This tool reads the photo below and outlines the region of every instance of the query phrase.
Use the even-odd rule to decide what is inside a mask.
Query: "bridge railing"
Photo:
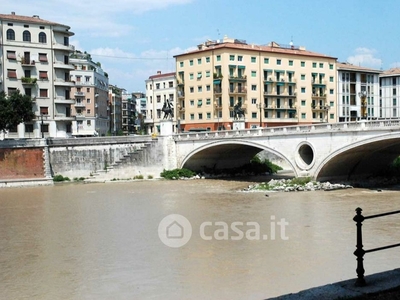
[[[400,119],[396,118],[397,119],[366,120],[350,122],[328,123],[305,125],[297,125],[273,127],[268,127],[249,129],[238,129],[219,131],[190,132],[178,133],[174,134],[174,138],[178,140],[205,139],[212,139],[231,138],[249,136],[262,136],[275,135],[296,134],[313,133],[325,131],[345,131],[368,130],[395,128],[400,128]]]
[[[357,257],[357,267],[356,271],[357,275],[357,279],[355,283],[356,286],[363,286],[367,284],[364,277],[365,270],[363,264],[363,258],[364,254],[377,251],[383,250],[400,246],[400,243],[385,246],[366,250],[363,249],[362,238],[362,222],[367,219],[376,218],[400,213],[400,210],[373,215],[367,216],[362,216],[362,209],[358,207],[356,210],[356,214],[353,219],[356,223],[357,228],[356,239],[357,240],[356,249],[353,254]]]

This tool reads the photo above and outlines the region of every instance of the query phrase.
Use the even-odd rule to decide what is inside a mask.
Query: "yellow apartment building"
[[[244,123],[245,128],[302,124],[308,124],[337,121],[336,108],[336,58],[326,55],[308,51],[304,48],[291,45],[282,45],[272,42],[267,45],[260,45],[248,44],[244,40],[232,39],[225,36],[221,41],[207,41],[201,45],[194,51],[176,55],[177,103],[177,118],[181,131],[222,130],[227,130],[231,129],[235,120],[234,105],[240,105],[246,113],[236,121]]]

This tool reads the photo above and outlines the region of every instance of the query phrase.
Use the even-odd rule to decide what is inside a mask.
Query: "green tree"
[[[33,103],[32,98],[26,95],[22,95],[18,89],[17,91],[12,93],[11,95],[7,96],[4,91],[0,91],[0,131],[4,130],[8,130],[16,126],[20,123],[25,122],[31,122],[35,116],[32,110]]]

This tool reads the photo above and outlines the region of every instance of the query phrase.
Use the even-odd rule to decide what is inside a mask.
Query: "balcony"
[[[327,83],[327,80],[312,79],[312,86],[315,87],[325,87]]]
[[[55,79],[54,81],[54,85],[57,86],[68,86],[72,87],[75,86],[74,82],[70,81],[68,81],[61,79]]]
[[[85,103],[83,102],[77,102],[73,105],[76,107],[85,107]]]
[[[21,62],[22,67],[35,67],[35,60],[31,60],[23,58],[22,57]]]
[[[322,99],[320,98],[326,99],[326,93],[313,93],[312,95],[312,99]]]
[[[247,94],[247,89],[245,88],[235,88],[233,89],[229,89],[228,92],[230,94]]]
[[[75,120],[75,117],[69,115],[68,117],[66,114],[55,114],[55,118],[53,118],[57,121],[71,121]]]
[[[85,95],[85,93],[83,92],[75,92],[74,95],[78,97],[84,97]]]
[[[75,102],[75,100],[73,99],[68,99],[61,97],[57,97],[54,99],[54,103],[57,104],[74,104]]]
[[[74,70],[74,66],[73,66],[69,64],[67,64],[63,62],[56,61],[55,63],[54,61],[54,68],[57,69],[61,69]]]
[[[184,91],[178,91],[178,98],[184,98],[185,96],[185,95]]]
[[[72,45],[66,45],[59,43],[53,43],[53,49],[58,50],[63,50],[73,52],[75,49],[76,48]]]
[[[86,118],[85,114],[81,113],[77,113],[75,117],[76,117],[77,120],[81,119],[85,119]]]
[[[247,79],[246,75],[242,75],[244,76],[230,76],[229,79],[230,82],[245,82]]]
[[[21,81],[23,85],[33,85],[37,83],[37,78],[27,77],[21,77]]]

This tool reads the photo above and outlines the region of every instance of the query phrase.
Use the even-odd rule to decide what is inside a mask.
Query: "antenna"
[[[293,36],[291,36],[291,40],[289,44],[292,49],[293,49]]]

